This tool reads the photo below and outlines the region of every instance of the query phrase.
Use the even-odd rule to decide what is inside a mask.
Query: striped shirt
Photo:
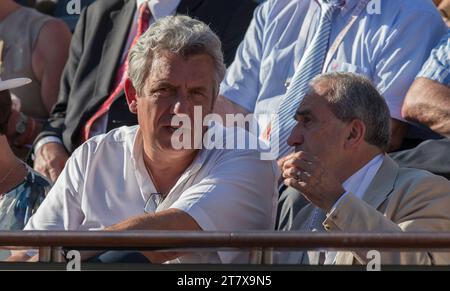
[[[324,71],[329,72],[349,72],[364,75],[370,79],[384,97],[389,107],[392,118],[402,120],[401,110],[407,91],[433,49],[447,30],[438,11],[430,1],[416,0],[383,0],[380,15],[366,8],[347,34],[330,63]],[[268,0],[256,8],[254,16],[243,41],[237,51],[235,60],[229,68],[220,90],[220,94],[257,116],[260,135],[263,137],[271,116],[276,113],[280,103],[286,92],[286,84],[291,80],[307,46],[312,40],[318,25],[320,10],[315,0]],[[332,44],[351,18],[360,0],[346,0],[346,3],[333,20],[330,42]],[[310,8],[313,13],[309,14]]]
[[[432,50],[431,55],[422,68],[417,77],[422,77],[430,79],[441,83],[445,85],[450,86],[450,28],[447,33],[441,40],[437,47]]]

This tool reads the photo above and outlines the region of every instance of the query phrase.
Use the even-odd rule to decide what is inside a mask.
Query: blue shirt
[[[21,183],[6,193],[0,195],[0,230],[22,230],[30,218],[35,212],[49,191],[50,191],[51,185],[49,181],[27,166],[27,175],[22,183]]]
[[[431,55],[427,61],[418,75],[418,77],[422,77],[430,79],[441,83],[445,85],[450,86],[450,28],[447,33],[441,40],[437,47],[433,49]]]
[[[401,116],[401,108],[407,91],[432,49],[447,30],[437,10],[430,1],[416,0],[381,0],[381,13],[377,14],[365,9],[347,34],[325,71],[345,71],[363,74],[371,79],[386,99],[393,118],[403,120]],[[310,6],[318,6],[317,2],[296,0],[270,0],[265,2],[256,9],[245,38],[238,49],[235,60],[228,70],[225,79],[221,85],[221,94],[249,111],[261,115],[276,113],[280,102],[286,91],[285,82],[294,75],[295,65],[299,63],[307,44],[311,41],[317,26],[320,10],[319,8],[311,19],[305,19]],[[332,44],[339,33],[346,25],[359,0],[348,0],[334,20],[330,40]],[[308,25],[307,33],[304,40],[299,39],[301,29],[303,25]],[[264,129],[270,119],[266,118],[266,124],[258,124]]]

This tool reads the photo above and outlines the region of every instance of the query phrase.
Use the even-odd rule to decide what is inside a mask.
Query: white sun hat
[[[32,82],[31,79],[27,78],[18,78],[6,80],[1,80],[1,77],[0,79],[0,91],[3,91],[12,89],[23,86]]]

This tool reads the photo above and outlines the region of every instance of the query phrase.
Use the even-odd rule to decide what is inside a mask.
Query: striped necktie
[[[311,215],[307,231],[318,233],[322,233],[325,232],[325,227],[324,229],[323,222],[327,219],[326,214],[321,208],[315,207]],[[304,251],[300,262],[301,264],[316,265],[324,265],[324,261],[326,260],[326,252],[322,250],[312,250],[308,251]]]
[[[282,157],[290,153],[292,149],[287,145],[287,140],[296,122],[294,118],[295,113],[309,88],[309,82],[316,76],[321,74],[324,64],[326,54],[328,50],[331,27],[334,12],[343,5],[344,0],[318,0],[321,7],[321,13],[318,27],[314,37],[308,46],[295,72],[290,85],[283,99],[280,103],[278,110],[278,117],[274,119],[271,131],[271,148],[272,152],[275,156]],[[278,139],[272,135],[278,134]]]

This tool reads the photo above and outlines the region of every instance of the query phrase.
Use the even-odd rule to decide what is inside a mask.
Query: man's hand
[[[296,153],[291,153],[293,154],[290,154],[284,157],[280,158],[277,162],[279,168],[282,173],[284,169],[284,164],[289,160],[293,158],[294,158],[294,157]]]
[[[323,210],[327,212],[331,211],[332,207],[345,192],[345,190],[342,185],[333,174],[327,171],[319,159],[305,152],[297,152],[288,156],[282,164],[282,171],[285,185],[295,188],[303,194],[307,200]]]
[[[277,164],[279,169],[280,169],[280,173],[282,174],[284,170],[284,164],[296,154],[294,153],[292,153],[277,160]],[[278,180],[278,184],[280,184],[282,183],[284,179],[283,175],[281,175]]]
[[[40,148],[36,154],[34,165],[34,169],[38,172],[47,177],[53,182],[55,182],[59,176],[62,171],[69,156],[63,145],[54,142],[45,144]]]

